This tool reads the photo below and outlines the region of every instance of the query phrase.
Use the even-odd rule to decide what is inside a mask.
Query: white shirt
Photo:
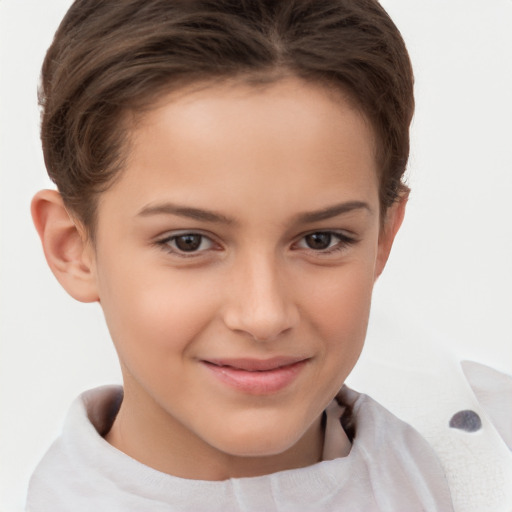
[[[449,489],[442,468],[428,443],[411,427],[394,416],[372,399],[344,387],[326,411],[327,415],[323,461],[304,468],[283,471],[258,477],[211,481],[189,480],[162,473],[139,462],[113,447],[102,437],[110,428],[122,399],[122,387],[103,387],[83,393],[72,405],[61,436],[55,441],[35,471],[30,482],[27,504],[27,512],[145,512],[201,512],[205,511],[284,512],[330,511],[359,512],[408,512],[425,511],[448,512],[453,510]],[[338,404],[352,404],[355,434],[351,447],[338,419],[344,408]]]

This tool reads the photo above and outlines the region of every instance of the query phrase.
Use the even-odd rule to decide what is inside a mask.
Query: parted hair
[[[403,179],[409,152],[409,128],[414,108],[412,68],[404,42],[397,28],[377,0],[76,0],[66,14],[57,31],[43,63],[39,93],[42,114],[41,135],[45,164],[67,207],[93,235],[98,195],[109,187],[122,172],[124,160],[129,150],[130,123],[128,113],[142,112],[164,94],[190,84],[236,78],[250,82],[272,82],[284,76],[293,76],[340,91],[350,99],[371,123],[376,138],[380,201],[383,213],[406,189]]]

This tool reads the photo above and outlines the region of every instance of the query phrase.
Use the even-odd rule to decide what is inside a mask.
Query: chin
[[[308,430],[294,425],[289,426],[272,422],[272,424],[267,424],[257,427],[254,423],[251,427],[233,426],[225,429],[211,444],[219,450],[227,454],[237,457],[270,457],[282,454],[291,449],[307,434]]]

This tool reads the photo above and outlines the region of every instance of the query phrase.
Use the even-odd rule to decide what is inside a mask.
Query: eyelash
[[[184,258],[196,257],[215,246],[215,242],[208,236],[202,233],[193,231],[189,231],[185,232],[180,232],[156,241],[156,245],[163,249],[165,251],[173,255]],[[209,241],[210,245],[207,249],[189,251],[185,251],[177,247],[173,248],[170,244],[174,242],[178,239],[186,236],[193,237],[200,237],[200,247],[206,239]]]
[[[168,253],[183,258],[188,258],[201,256],[205,251],[214,250],[214,246],[220,247],[209,236],[199,232],[193,231],[187,231],[171,235],[155,242],[156,245]],[[324,249],[314,249],[310,247],[303,247],[298,249],[303,249],[315,255],[322,256],[328,256],[345,250],[349,247],[356,244],[358,240],[345,234],[344,232],[325,230],[324,231],[318,230],[304,234],[292,245],[296,246],[310,236],[317,235],[327,235],[330,237],[329,242],[329,246],[332,242],[332,238],[338,239],[335,244]],[[185,251],[176,247],[169,245],[182,237],[188,237],[200,237],[199,248],[207,240],[210,245],[208,248],[200,250]]]
[[[333,245],[326,248],[317,250],[309,247],[304,247],[305,250],[320,256],[324,255],[326,256],[340,252],[357,243],[357,239],[353,238],[342,232],[325,230],[326,231],[315,231],[307,233],[301,236],[299,242],[305,240],[308,236],[319,235],[327,235],[330,237],[329,244],[333,241],[332,238],[337,239],[337,242]]]

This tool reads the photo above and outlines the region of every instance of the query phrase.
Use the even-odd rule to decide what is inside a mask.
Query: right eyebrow
[[[234,219],[231,218],[217,212],[210,210],[190,207],[168,202],[163,203],[151,204],[144,207],[138,212],[137,216],[145,217],[155,215],[173,215],[192,219],[196,220],[230,225],[235,223]]]
[[[374,213],[368,203],[361,201],[349,201],[330,206],[316,211],[302,213],[297,216],[297,223],[312,223],[333,218],[339,215],[360,209],[367,210],[370,214]]]

